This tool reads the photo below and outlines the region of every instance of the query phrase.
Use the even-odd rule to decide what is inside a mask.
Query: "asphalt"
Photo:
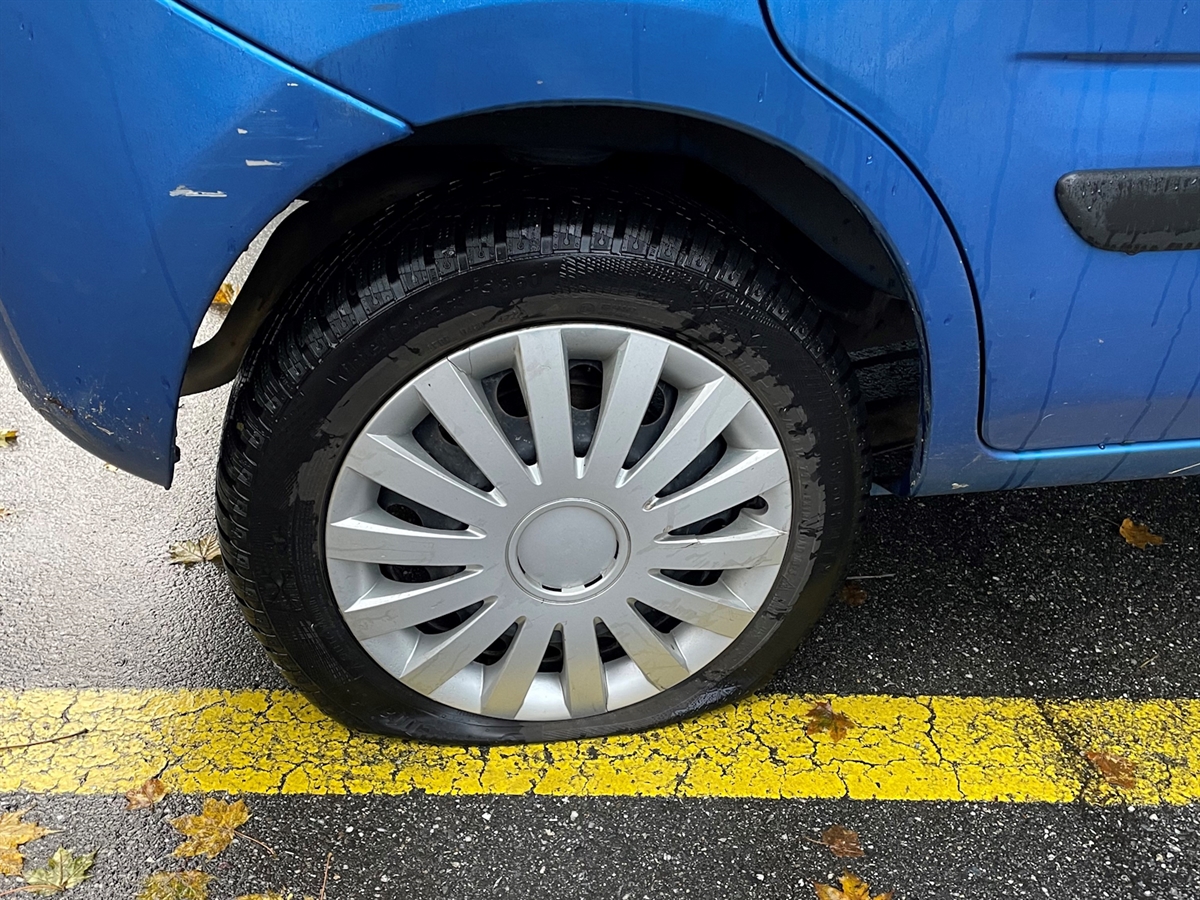
[[[206,866],[214,899],[270,889],[317,895],[327,854],[333,853],[327,899],[391,897],[812,897],[812,880],[830,880],[847,867],[899,898],[1192,898],[1200,895],[1200,807],[938,802],[417,795],[397,796],[251,796],[246,833],[274,847],[277,857],[243,839]],[[1004,696],[1043,698],[1200,698],[1200,478],[920,499],[874,498],[851,571],[869,594],[861,607],[836,603],[767,690],[786,693]],[[26,405],[4,372],[0,377],[0,428],[19,428],[17,445],[0,449],[0,505],[14,511],[0,520],[0,688],[285,688],[239,617],[218,566],[169,567],[167,543],[211,532],[213,473],[225,391],[184,399],[179,426],[182,457],[171,492],[106,468],[55,432]],[[118,797],[0,795],[0,810],[23,808],[61,832],[27,847],[40,860],[58,844],[100,851],[93,879],[72,894],[81,898],[132,898],[149,872],[178,865],[167,817],[197,810],[199,798],[173,794],[154,812],[128,813]],[[868,854],[845,865],[811,841],[834,822],[860,831]],[[1143,552],[1127,545],[1117,531],[1125,516],[1145,522],[1166,541]]]

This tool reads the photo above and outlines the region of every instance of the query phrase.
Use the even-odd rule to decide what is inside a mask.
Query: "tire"
[[[551,741],[652,728],[724,704],[762,685],[795,649],[842,578],[861,513],[867,480],[863,417],[847,359],[801,286],[722,221],[678,198],[541,172],[440,188],[364,223],[293,285],[246,358],[228,406],[217,479],[217,516],[224,563],[246,619],[286,677],[325,711],[353,728],[428,740],[471,744]],[[701,425],[678,425],[700,401],[690,376],[749,400],[682,474],[639,507],[656,513],[702,477],[705,491],[753,445],[781,465],[775,486],[694,527],[645,541],[644,530],[575,488],[525,517],[507,539],[507,573],[496,559],[529,485],[490,480],[481,473],[517,456],[538,472],[568,471],[518,419],[532,388],[529,349],[546,341],[569,357],[575,464],[591,472],[590,441],[602,459],[602,429],[650,429],[649,446],[671,468]],[[670,597],[659,603],[705,627],[644,605],[612,606],[616,632],[594,615],[595,648],[580,629],[592,605],[613,600],[634,575],[720,591],[731,582],[758,599],[710,633],[711,607],[694,614]],[[454,474],[454,497],[492,497],[485,530],[400,494],[410,482],[368,475],[381,443],[395,453],[384,418],[416,456]],[[444,583],[475,574],[498,579],[497,595],[460,611],[391,631],[363,587]],[[470,629],[485,615],[510,616],[510,602],[531,610],[444,683],[441,660],[468,653]],[[442,529],[436,541],[486,535],[486,565],[414,549],[411,525]],[[656,347],[666,361],[653,388],[611,359],[577,361],[623,341],[622,347]],[[461,409],[486,410],[490,406],[510,447],[484,454],[474,433],[441,427]],[[698,567],[736,557],[705,535],[757,535],[780,534],[769,553],[718,571]],[[470,367],[514,351],[521,401],[501,411],[502,382]],[[614,404],[621,371],[652,392],[639,426]],[[543,655],[508,652],[545,611],[559,617]],[[577,422],[576,379],[600,394],[589,432]],[[616,480],[656,470],[638,437]],[[475,401],[449,402],[436,392],[466,370]],[[678,560],[685,540],[695,549],[696,569],[645,568],[654,561]],[[363,544],[362,531],[379,527],[386,547]],[[533,678],[523,702],[511,686]],[[538,490],[559,491],[549,473]]]

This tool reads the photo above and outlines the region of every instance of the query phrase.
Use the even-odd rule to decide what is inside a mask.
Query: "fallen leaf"
[[[188,566],[207,561],[218,561],[221,557],[219,544],[215,535],[208,535],[196,540],[187,540],[170,543],[168,550],[170,557],[170,564],[180,564]]]
[[[1161,545],[1165,541],[1162,537],[1153,533],[1143,524],[1135,523],[1129,518],[1125,518],[1120,527],[1119,532],[1127,543],[1140,549],[1145,549],[1150,545]]]
[[[837,858],[859,858],[865,855],[856,832],[839,825],[834,825],[822,831],[820,843],[826,846]]]
[[[857,607],[861,606],[866,602],[868,595],[864,588],[855,582],[850,581],[844,584],[841,589],[839,594],[841,602],[850,607]]]
[[[36,823],[21,821],[28,809],[0,814],[0,848],[8,849],[13,848],[51,833],[51,831]]]
[[[846,737],[851,728],[857,727],[857,723],[844,713],[834,711],[830,701],[824,701],[817,704],[804,715],[808,720],[805,729],[807,735],[812,736],[819,734],[827,734],[835,743]]]
[[[0,445],[8,446],[9,445],[15,444],[19,436],[18,430],[14,429],[8,430],[0,430]]]
[[[226,803],[209,797],[204,802],[201,814],[181,816],[171,820],[171,824],[188,839],[173,851],[176,857],[188,857],[202,855],[214,857],[230,845],[236,834],[236,829],[251,817],[244,801],[240,800],[233,803]]]
[[[216,562],[221,559],[221,552],[218,540],[215,535],[209,535],[199,539],[199,546],[200,552],[206,561]]]
[[[150,809],[170,792],[159,778],[151,778],[137,788],[126,792],[127,810]]]
[[[1135,779],[1136,765],[1132,760],[1104,752],[1089,751],[1084,754],[1087,759],[1110,785],[1127,790],[1135,788]]]
[[[4,507],[0,507],[0,518],[4,518],[12,514],[13,510]]]
[[[88,877],[96,856],[96,852],[76,855],[72,850],[60,847],[50,858],[45,867],[25,871],[24,878],[28,890],[44,893],[60,893],[83,883]]]
[[[24,858],[19,848],[22,845],[51,833],[51,831],[36,823],[21,821],[28,810],[17,811],[0,814],[0,875],[19,875],[24,865]]]
[[[870,895],[868,883],[850,872],[845,872],[840,878],[841,888],[839,889],[830,885],[817,883],[813,885],[819,900],[892,900],[892,892],[886,892],[874,896]]]
[[[20,850],[8,848],[0,849],[0,875],[7,876],[19,875],[22,870],[24,865],[24,856]]]
[[[207,900],[207,886],[212,876],[199,871],[190,870],[186,871],[154,873],[148,877],[136,900]]]
[[[212,305],[219,306],[227,306],[231,304],[238,290],[229,283],[225,281],[218,290],[212,301]]]

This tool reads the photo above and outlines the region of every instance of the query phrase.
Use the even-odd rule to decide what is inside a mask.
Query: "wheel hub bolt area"
[[[532,582],[552,591],[569,591],[592,584],[611,569],[618,550],[618,536],[611,523],[600,512],[581,506],[566,505],[549,509],[529,521],[517,540],[516,554],[519,567]]]

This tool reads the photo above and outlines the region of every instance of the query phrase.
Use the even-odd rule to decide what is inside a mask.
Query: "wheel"
[[[841,577],[860,513],[865,482],[863,421],[845,357],[798,285],[722,222],[678,199],[539,175],[443,188],[360,227],[297,284],[242,368],[227,413],[217,487],[219,535],[231,582],[251,625],[288,678],[325,710],[353,727],[425,739],[469,743],[543,741],[639,730],[701,712],[752,690],[792,653]]]

